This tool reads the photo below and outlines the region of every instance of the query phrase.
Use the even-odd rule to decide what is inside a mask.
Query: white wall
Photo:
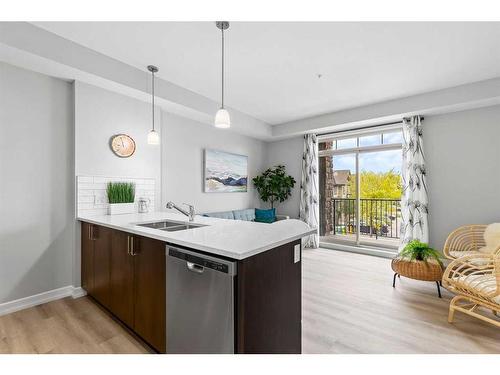
[[[76,175],[154,178],[156,182],[157,198],[160,194],[161,156],[161,146],[147,145],[147,135],[151,128],[151,105],[147,103],[80,82],[75,82],[75,163]],[[136,143],[136,151],[130,158],[119,158],[112,153],[109,146],[109,140],[111,136],[119,133],[124,133],[130,135]],[[161,112],[157,109],[155,122],[159,132]],[[157,210],[159,207],[159,199],[157,199]]]
[[[429,221],[431,245],[441,250],[449,232],[461,225],[500,222],[500,105],[485,108],[443,115],[424,117],[424,148],[427,164],[430,207]]]
[[[278,203],[277,208],[278,214],[288,215],[293,218],[298,218],[299,214],[300,198],[300,188],[302,161],[303,145],[303,136],[297,137],[275,142],[271,142],[267,144],[267,151],[268,157],[266,161],[266,168],[281,164],[285,166],[288,174],[295,178],[296,182],[290,198],[282,203]]]
[[[72,284],[72,261],[74,250],[74,197],[72,85],[64,81],[0,63],[0,239],[0,304]]]
[[[264,170],[266,156],[266,147],[264,142],[228,131],[220,129],[185,118],[163,112],[162,117],[162,196],[163,208],[169,200],[179,204],[184,202],[195,204],[197,212],[209,212],[248,208],[261,206],[251,180],[251,179]],[[248,193],[203,193],[203,153],[205,148],[216,149],[248,156]]]

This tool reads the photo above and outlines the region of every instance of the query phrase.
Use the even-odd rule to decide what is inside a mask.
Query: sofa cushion
[[[276,219],[276,210],[275,208],[269,209],[257,209],[256,207],[255,212],[255,221],[257,222],[272,223],[277,220]]]
[[[223,211],[225,212],[221,212],[207,213],[203,215],[205,216],[219,218],[225,219],[229,219],[234,220],[235,218],[233,211]]]
[[[236,210],[232,211],[234,216],[235,221],[236,220],[253,221],[255,218],[255,209],[243,209],[241,210]]]

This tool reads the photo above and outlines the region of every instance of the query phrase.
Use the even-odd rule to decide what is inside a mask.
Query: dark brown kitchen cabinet
[[[82,287],[99,302],[103,305],[109,307],[109,276],[110,248],[111,230],[107,228],[87,223],[82,223],[82,259],[81,263],[82,281]]]
[[[82,223],[82,286],[87,292],[91,296],[154,348],[160,352],[165,352],[166,344],[165,323],[166,319],[165,312],[166,308],[165,273],[166,266],[164,242],[138,236],[101,226],[86,223]]]
[[[111,249],[110,276],[110,310],[123,322],[130,327],[134,326],[134,270],[134,260],[130,250],[130,242],[133,237],[127,233],[115,230],[112,234]]]
[[[86,290],[88,294],[92,295],[94,291],[94,269],[93,265],[94,259],[94,244],[92,238],[92,231],[93,225],[88,223],[83,222],[81,226],[81,280],[82,288]]]
[[[142,337],[154,347],[161,352],[165,352],[166,348],[166,314],[166,254],[164,242],[144,237],[138,237],[134,248],[135,286],[134,311],[134,330]]]
[[[94,270],[94,274],[93,297],[105,307],[109,308],[110,287],[109,289],[110,281],[110,266],[111,244],[111,240],[112,230],[105,227],[93,225],[91,231],[94,244],[94,260],[93,264]]]

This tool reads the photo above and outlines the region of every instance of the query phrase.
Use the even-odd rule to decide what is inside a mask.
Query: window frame
[[[328,135],[318,136],[318,143],[333,142],[337,146],[337,139],[356,138],[357,147],[337,150],[337,148],[318,151],[318,161],[320,157],[332,157],[338,155],[353,154],[355,157],[356,183],[356,218],[359,218],[361,213],[361,207],[360,202],[361,198],[360,189],[359,154],[372,152],[394,150],[402,150],[403,143],[383,144],[383,134],[397,132],[398,130],[402,132],[402,124],[398,124],[397,126],[391,126],[387,128],[369,131],[360,131],[357,133],[354,131],[350,131],[343,133],[339,133],[337,136],[333,135]],[[381,139],[381,145],[365,146],[359,146],[359,138],[368,135],[376,135],[380,133]],[[360,232],[360,223],[359,219],[356,219],[356,240],[354,246],[358,247],[362,246]]]

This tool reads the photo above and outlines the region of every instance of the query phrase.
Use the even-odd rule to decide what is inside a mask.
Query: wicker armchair
[[[480,253],[473,255],[464,256],[451,262],[446,269],[443,276],[443,286],[449,290],[457,294],[450,302],[448,321],[453,323],[454,313],[456,310],[490,323],[500,328],[500,320],[483,314],[484,312],[479,309],[481,307],[491,310],[496,317],[500,312],[500,249],[493,254],[484,254]]]
[[[443,252],[446,258],[451,259],[457,259],[465,256],[478,254],[478,249],[485,246],[484,233],[487,225],[467,225],[458,228],[451,233],[450,234],[447,239],[444,246]]]

